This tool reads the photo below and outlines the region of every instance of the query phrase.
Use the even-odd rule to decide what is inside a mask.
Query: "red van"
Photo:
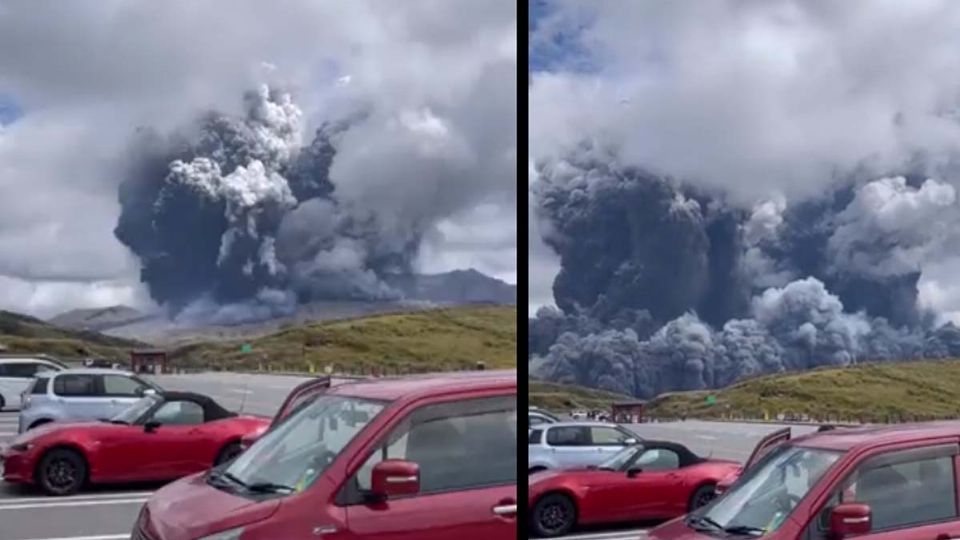
[[[946,540],[960,537],[960,508],[958,502],[960,467],[960,422],[954,421],[825,431],[782,442],[752,466],[721,496],[706,506],[686,516],[666,523],[650,531],[649,540],[699,540],[762,537],[774,540],[838,540],[853,536],[867,540]]]
[[[517,538],[517,437],[516,370],[448,374],[352,383],[326,388],[272,428],[231,463],[183,479],[158,490],[143,508],[131,536],[135,540],[448,540],[502,540]]]

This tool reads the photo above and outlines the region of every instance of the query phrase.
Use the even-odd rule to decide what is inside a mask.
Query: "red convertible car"
[[[226,410],[209,397],[186,392],[165,392],[145,397],[114,418],[98,422],[52,423],[31,430],[21,435],[0,453],[0,469],[3,479],[9,482],[35,484],[49,495],[71,495],[87,483],[117,483],[171,480],[204,470],[230,460],[241,452],[240,439],[248,434],[266,429],[270,422],[267,418],[240,415]]]

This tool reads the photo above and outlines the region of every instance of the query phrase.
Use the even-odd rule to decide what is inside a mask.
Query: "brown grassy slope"
[[[390,373],[401,372],[449,370],[471,368],[481,361],[489,368],[517,368],[517,308],[513,306],[470,306],[405,313],[377,315],[353,319],[314,323],[287,329],[248,341],[253,351],[247,354],[241,350],[244,340],[236,340],[186,345],[171,353],[175,364],[190,367],[220,366],[226,369],[257,369],[261,363],[268,363],[272,369],[305,370],[312,366],[319,371],[328,365],[340,370],[381,370]]]

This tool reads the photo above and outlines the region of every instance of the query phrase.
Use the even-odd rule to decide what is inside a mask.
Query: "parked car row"
[[[130,373],[95,368],[38,374],[25,399],[23,432],[7,447],[0,450],[0,473],[6,481],[36,485],[51,496],[74,493],[88,484],[180,479],[158,490],[142,510],[131,534],[134,539],[155,540],[315,538],[336,531],[341,538],[379,538],[397,531],[413,531],[417,539],[436,540],[453,536],[467,540],[515,538],[517,529],[516,468],[517,422],[516,371],[490,371],[362,381],[332,386],[328,377],[313,379],[293,389],[273,420],[231,413],[205,395],[162,390]],[[104,414],[114,398],[133,400],[119,413],[78,422],[70,411],[81,410],[82,400]],[[39,425],[35,411],[59,408],[66,413]]]
[[[761,537],[777,540],[831,540],[855,536],[900,539],[921,538],[954,538],[960,528],[960,476],[960,421],[852,428],[827,427],[795,439],[787,427],[762,438],[745,464],[701,458],[682,445],[664,441],[642,440],[628,446],[602,463],[536,472],[529,476],[529,531],[532,536],[561,536],[579,525],[657,518],[670,520],[646,533],[651,540],[706,540],[718,538]]]
[[[274,424],[234,460],[205,472],[189,476],[160,489],[144,506],[131,537],[148,540],[241,539],[245,540],[304,539],[331,536],[347,539],[376,538],[415,538],[419,540],[502,540],[517,538],[516,462],[517,427],[516,372],[492,371],[344,384],[320,390],[309,400],[293,400],[289,416]]]

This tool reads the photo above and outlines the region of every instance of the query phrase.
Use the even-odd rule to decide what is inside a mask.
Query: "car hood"
[[[716,540],[716,537],[706,535],[688,527],[685,522],[685,516],[681,516],[658,526],[647,533],[647,540]]]
[[[215,488],[206,483],[206,473],[200,473],[182,479],[166,486],[157,491],[147,503],[151,523],[150,528],[161,538],[173,540],[188,540],[197,538],[264,520],[274,514],[280,505],[280,500],[276,499],[261,501],[250,500]]]
[[[12,445],[35,442],[39,439],[79,430],[100,430],[121,429],[128,426],[85,420],[66,420],[48,423],[34,428],[21,434],[9,443]]]

